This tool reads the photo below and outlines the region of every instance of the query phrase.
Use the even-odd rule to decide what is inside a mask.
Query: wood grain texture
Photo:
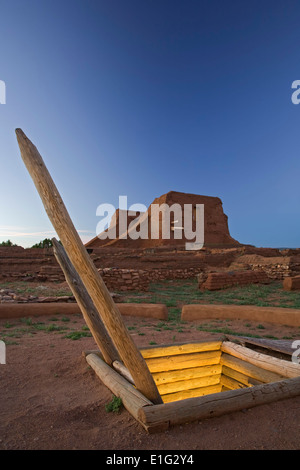
[[[300,364],[296,364],[292,362],[276,358],[265,354],[259,353],[243,346],[234,343],[229,341],[224,341],[221,348],[222,352],[227,353],[264,369],[267,371],[270,371],[289,378],[300,376]]]
[[[217,384],[205,386],[193,389],[190,389],[168,394],[162,396],[163,400],[164,403],[179,402],[180,402],[189,398],[200,397],[207,395],[216,393],[220,393],[222,388],[222,385],[218,382]]]
[[[97,310],[101,316],[103,322],[110,336],[113,340],[121,359],[130,372],[138,389],[154,403],[161,403],[162,401],[156,386],[145,361],[129,334],[124,324],[120,313],[96,268],[86,250],[77,232],[61,197],[42,158],[37,149],[21,129],[15,129],[22,158],[40,196],[49,218],[59,238],[62,243],[71,262],[81,279]]]
[[[218,384],[220,383],[221,374],[214,374],[216,375],[200,377],[192,378],[186,380],[182,380],[174,382],[170,382],[165,384],[159,385],[158,386],[159,391],[164,401],[164,395],[181,391],[185,391],[189,390],[200,389],[201,387],[205,387]]]
[[[145,359],[148,359],[156,357],[169,356],[173,356],[181,354],[186,354],[198,352],[209,351],[220,350],[222,342],[220,341],[204,341],[200,342],[195,342],[185,343],[174,345],[166,345],[164,346],[141,349],[141,353]]]
[[[220,365],[225,366],[259,381],[265,383],[273,382],[282,380],[286,378],[286,376],[281,375],[271,371],[266,370],[249,362],[245,361],[241,359],[230,355],[223,352],[220,360]]]
[[[300,377],[298,377],[273,383],[265,384],[234,390],[225,391],[221,393],[214,393],[200,397],[196,397],[178,401],[174,401],[160,405],[150,406],[146,406],[140,409],[138,413],[140,419],[148,428],[148,432],[151,432],[151,427],[158,430],[160,425],[165,426],[166,421],[171,426],[222,415],[228,413],[280,400],[294,397],[300,395]]]
[[[78,274],[69,259],[62,245],[54,238],[52,240],[54,254],[64,273],[67,282],[79,306],[83,316],[106,362],[111,365],[120,359],[117,351],[102,321],[100,316]]]
[[[217,375],[222,373],[222,366],[219,364],[214,364],[216,365],[208,366],[196,367],[178,370],[158,372],[152,374],[153,377],[157,386],[167,383],[174,382],[181,380],[187,380],[202,377]]]
[[[219,364],[221,355],[221,351],[206,351],[208,352],[203,352],[170,356],[160,357],[147,359],[148,366],[151,373],[158,372],[175,370],[179,370],[187,368],[191,368],[195,367]]]

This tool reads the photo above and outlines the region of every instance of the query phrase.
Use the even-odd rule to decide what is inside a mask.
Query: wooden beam
[[[259,353],[243,346],[228,341],[224,341],[222,344],[221,349],[223,353],[227,353],[238,358],[269,371],[271,371],[281,375],[285,377],[291,377],[289,378],[300,376],[300,364],[296,364],[292,362],[276,358],[265,354]]]
[[[147,362],[149,369],[152,373],[157,372],[176,370],[181,370],[185,368],[190,368],[202,366],[218,364],[220,363],[221,351],[209,351],[205,352],[195,353],[189,354],[185,354],[174,356],[169,356],[154,358],[147,359]]]
[[[167,421],[170,426],[218,416],[228,413],[293,397],[300,395],[300,377],[299,377],[272,383],[259,385],[235,390],[225,391],[221,393],[214,393],[209,395],[152,406],[147,406],[140,408],[138,415],[140,420],[148,430],[150,432],[157,430],[161,424],[163,427]]]
[[[266,370],[261,367],[255,365],[242,359],[233,356],[229,354],[223,353],[221,357],[220,363],[222,366],[226,366],[236,371],[246,375],[261,382],[266,383],[280,381],[287,377],[276,373],[272,371]]]
[[[181,380],[167,383],[159,385],[158,386],[159,391],[164,401],[164,395],[168,394],[172,394],[176,392],[191,390],[218,384],[220,383],[221,374],[216,374],[214,375],[201,377],[191,378],[187,380]]]
[[[220,350],[223,341],[203,341],[201,342],[195,342],[183,343],[176,345],[167,345],[158,347],[154,347],[145,349],[141,349],[141,353],[145,359],[164,356],[171,356],[181,354],[193,353],[207,351],[211,351]]]
[[[263,350],[259,352],[267,351],[266,355],[270,350],[271,354],[281,353],[284,357],[283,358],[287,357],[289,361],[294,351],[293,347],[292,349],[293,340],[274,340],[263,338],[256,338],[244,336],[228,335],[227,333],[226,338],[227,341],[236,342],[238,341],[241,345],[249,348],[255,350],[256,345]]]
[[[208,366],[196,367],[185,369],[176,370],[153,373],[152,375],[154,379],[157,386],[167,383],[174,382],[181,380],[187,380],[200,377],[211,376],[223,373],[222,372],[222,365],[218,364],[214,364],[216,365]]]
[[[78,274],[74,268],[67,255],[63,246],[54,238],[52,240],[54,254],[58,262],[61,267],[70,288],[79,306],[83,316],[106,362],[111,366],[115,360],[120,360],[119,355],[102,321],[100,316]]]
[[[134,385],[135,385],[134,381],[130,373],[127,368],[126,368],[122,362],[116,360],[116,361],[113,362],[113,368],[118,372],[130,383]]]
[[[121,361],[115,360],[112,364],[113,369],[123,376],[127,381],[135,386],[135,384],[131,375],[127,368],[124,365]],[[104,358],[102,354],[99,350],[86,350],[82,352],[82,353],[85,359],[89,354],[93,354],[98,356],[103,362]]]
[[[162,396],[164,403],[177,402],[177,403],[190,398],[203,396],[211,394],[220,393],[222,389],[222,385],[220,383],[220,379],[217,384],[200,387],[195,389],[185,390],[173,393],[167,394]]]
[[[263,383],[265,382],[260,381],[238,371],[224,365],[220,367],[222,367],[222,376],[225,376],[233,379],[247,386],[258,385]]]
[[[221,379],[221,385],[227,388],[228,389],[232,389],[232,390],[236,389],[245,388],[248,386],[241,382],[240,382],[235,379],[222,374]]]
[[[16,129],[16,133],[23,160],[40,196],[49,218],[57,234],[61,241],[72,264],[79,275],[97,310],[101,316],[103,322],[110,336],[114,342],[122,361],[130,372],[138,389],[154,403],[162,403],[162,400],[144,359],[138,350],[124,324],[120,313],[81,240],[74,226],[62,199],[41,156],[36,148],[21,129]]]

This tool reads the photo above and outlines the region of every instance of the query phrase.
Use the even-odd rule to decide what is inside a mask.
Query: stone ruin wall
[[[163,280],[195,278],[201,272],[201,268],[169,269],[138,270],[131,269],[108,268],[98,269],[108,289],[112,291],[147,291],[151,282],[158,282]]]
[[[146,291],[150,282],[157,282],[167,279],[181,279],[196,278],[201,273],[205,273],[202,277],[202,283],[206,280],[208,273],[223,272],[245,271],[262,272],[267,275],[270,280],[280,280],[300,274],[300,255],[299,250],[288,250],[281,254],[279,250],[269,249],[256,249],[252,246],[234,249],[222,250],[217,249],[204,251],[190,258],[188,263],[183,264],[180,257],[180,253],[169,253],[169,258],[165,255],[165,260],[174,260],[172,265],[167,261],[165,266],[158,261],[161,257],[160,253],[152,254],[143,252],[140,263],[134,270],[122,267],[101,267],[101,254],[91,256],[105,283],[110,291],[131,291],[135,290]],[[7,281],[64,282],[65,280],[63,273],[55,258],[52,249],[24,249],[20,247],[0,247],[0,280],[3,282]],[[221,284],[219,276],[219,288],[226,288],[226,279]],[[117,264],[118,258],[112,258],[112,266]],[[149,258],[149,263],[142,263]]]
[[[0,280],[3,282],[7,281],[47,282],[64,282],[65,278],[63,273],[55,258],[52,249],[24,249],[20,247],[15,248],[11,247],[7,248],[0,248]],[[203,269],[202,267],[170,268],[138,269],[114,268],[107,267],[103,268],[99,268],[99,259],[96,258],[95,264],[109,290],[128,291],[136,290],[147,291],[150,282],[156,282],[167,279],[174,279],[195,278],[198,273]]]
[[[261,271],[267,274],[271,280],[283,280],[284,278],[296,275],[300,273],[300,257],[299,255],[288,257],[290,256],[272,257],[264,257],[260,255],[245,255],[237,259],[231,266],[237,268],[241,268],[254,271]]]
[[[258,271],[246,270],[244,271],[238,271],[218,273],[214,272],[207,275],[203,276],[199,273],[198,280],[198,284],[200,289],[204,291],[207,290],[213,291],[214,290],[219,290],[238,286],[242,287],[251,284],[267,284],[271,281],[267,274],[263,271]]]
[[[35,248],[25,249],[21,247],[0,247],[0,280],[15,281],[34,280],[42,282],[47,281],[53,282],[63,280],[64,278],[62,271],[56,260],[51,248]]]

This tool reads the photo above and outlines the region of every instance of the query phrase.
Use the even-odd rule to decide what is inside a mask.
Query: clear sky
[[[0,79],[6,84],[6,104],[0,104],[0,242],[8,239],[25,247],[52,236],[53,229],[30,177],[21,159],[14,128],[21,128],[38,148],[62,196],[76,228],[85,241],[95,236],[97,223],[96,209],[99,204],[110,203],[117,208],[119,195],[128,195],[128,204],[141,203],[147,206],[157,197],[171,190],[220,197],[229,220],[230,234],[242,243],[272,247],[300,247],[300,106],[292,103],[292,82],[300,79],[300,2],[288,0],[50,0],[0,0]]]

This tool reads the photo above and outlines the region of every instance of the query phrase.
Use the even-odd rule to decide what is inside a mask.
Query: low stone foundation
[[[131,269],[108,268],[98,270],[108,289],[112,291],[133,291],[137,290],[142,291],[147,291],[150,283],[170,279],[182,279],[195,278],[201,270],[200,268],[170,269],[137,270]]]
[[[268,275],[263,271],[235,271],[231,272],[208,273],[206,280],[204,280],[202,275],[198,277],[199,285],[200,290],[214,290],[225,289],[230,287],[239,286],[244,286],[249,284],[260,283],[266,284],[270,282]]]
[[[238,270],[242,270],[263,271],[267,274],[270,279],[275,280],[282,280],[288,277],[297,275],[300,271],[300,264],[299,255],[295,256],[284,256],[283,254],[280,256],[267,256],[265,257],[260,254],[246,254],[241,256],[237,257],[230,267],[231,271]]]
[[[109,290],[116,291],[133,291],[137,290],[142,291],[148,291],[148,283],[147,279],[143,275],[143,271],[141,270],[126,269],[112,268],[105,268],[103,269],[98,269],[99,272],[106,286]]]
[[[288,277],[293,277],[300,274],[300,249],[290,250],[266,249],[245,246],[234,248],[206,248],[197,252],[189,252],[172,247],[157,248],[149,250],[117,249],[95,249],[90,255],[95,266],[100,272],[107,286],[110,291],[131,291],[136,290],[147,291],[150,282],[159,282],[164,280],[196,278],[198,274],[203,273],[204,281],[210,273],[217,272],[252,271],[256,273],[262,271],[272,280],[282,280]],[[0,247],[0,282],[7,282],[21,281],[39,283],[58,283],[66,281],[63,272],[56,260],[52,249],[25,249],[21,247]]]

